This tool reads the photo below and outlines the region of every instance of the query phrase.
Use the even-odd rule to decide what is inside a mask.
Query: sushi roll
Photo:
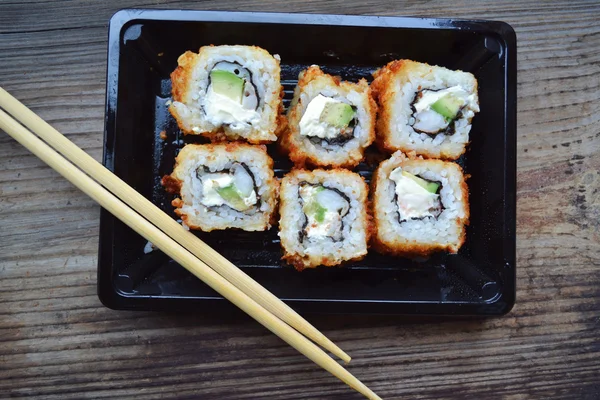
[[[202,145],[188,144],[181,150],[176,159],[176,164],[172,174],[163,177],[162,183],[168,191],[179,194],[180,198],[173,199],[172,204],[185,225],[192,229],[198,229],[206,232],[231,228],[236,228],[248,231],[263,231],[270,228],[276,208],[278,195],[278,181],[274,178],[273,161],[267,154],[263,146],[254,146],[238,142],[223,144],[206,144]]]
[[[362,79],[357,83],[345,82],[336,77],[323,73],[318,66],[314,65],[300,73],[294,96],[287,115],[288,125],[282,134],[280,145],[297,167],[302,167],[306,165],[324,167],[353,167],[363,160],[364,149],[374,142],[375,131],[376,105],[369,92],[367,81]]]
[[[389,153],[400,150],[406,153],[413,151],[428,158],[440,158],[454,161],[463,154],[469,141],[472,119],[479,110],[477,87],[477,81],[472,74],[460,71],[453,71],[445,68],[407,60],[392,61],[374,73],[375,78],[371,85],[371,90],[379,106],[377,125],[378,136],[376,141],[380,149]]]
[[[369,237],[369,220],[366,206],[368,191],[367,185],[358,174],[343,169],[325,170],[318,169],[313,171],[301,170],[292,170],[281,181],[279,234],[284,255],[282,258],[299,270],[321,266],[334,266],[346,261],[362,259],[367,253],[367,245]]]
[[[201,135],[215,141],[244,139],[253,144],[272,142],[276,140],[279,127],[279,115],[282,110],[281,98],[283,93],[280,83],[280,73],[279,56],[273,56],[265,50],[255,46],[203,46],[197,54],[188,51],[179,57],[178,66],[171,75],[173,100],[169,110],[185,134]]]
[[[381,253],[402,256],[426,256],[438,251],[458,252],[465,239],[465,227],[469,219],[468,190],[462,170],[457,164],[438,160],[428,160],[416,158],[407,158],[402,152],[395,152],[391,158],[381,163],[374,175],[372,182],[374,224],[376,232],[373,239],[374,248]]]

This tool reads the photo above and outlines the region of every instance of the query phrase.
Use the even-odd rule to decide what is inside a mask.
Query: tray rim
[[[505,267],[510,269],[510,280],[505,282],[501,295],[491,301],[479,304],[454,302],[448,303],[372,300],[308,299],[281,299],[300,311],[314,313],[419,315],[470,316],[500,316],[509,313],[516,301],[516,170],[517,100],[516,93],[517,73],[516,64],[517,52],[516,33],[508,23],[502,21],[484,20],[431,18],[396,16],[255,12],[151,9],[130,8],[117,11],[110,19],[108,30],[108,40],[105,109],[105,121],[103,141],[103,165],[114,172],[114,161],[105,144],[115,136],[114,123],[118,90],[119,57],[121,45],[121,35],[124,28],[138,21],[224,22],[233,23],[324,25],[390,28],[465,30],[495,34],[504,42],[505,56],[505,134],[504,175],[503,250]],[[97,280],[97,291],[100,301],[109,308],[123,310],[178,310],[187,309],[196,304],[221,307],[227,302],[221,297],[142,296],[128,295],[117,290],[114,286],[112,276],[112,246],[102,245],[112,238],[113,230],[112,218],[108,212],[101,208]],[[108,258],[111,267],[102,267]]]

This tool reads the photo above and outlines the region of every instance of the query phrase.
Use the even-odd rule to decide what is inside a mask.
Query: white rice
[[[261,49],[250,46],[206,46],[201,48],[190,74],[189,85],[185,93],[185,98],[181,101],[173,101],[171,109],[178,120],[185,130],[199,134],[205,132],[213,132],[222,128],[229,139],[243,138],[250,139],[256,143],[276,140],[277,120],[280,103],[280,75],[279,58],[270,55]],[[222,126],[203,112],[209,83],[209,74],[215,64],[222,61],[237,63],[250,71],[252,75],[252,82],[256,88],[260,102],[255,116],[247,121]]]
[[[280,214],[280,233],[281,243],[287,256],[295,256],[303,259],[304,267],[314,267],[323,263],[323,259],[334,260],[328,265],[334,265],[349,260],[364,256],[367,252],[367,218],[365,201],[367,196],[367,189],[365,183],[359,175],[346,171],[340,172],[335,170],[331,171],[319,170],[310,171],[296,170],[285,176],[282,181],[280,197],[281,201]],[[298,235],[302,230],[305,219],[299,194],[299,188],[301,182],[307,182],[313,184],[320,184],[328,188],[337,189],[346,196],[350,201],[349,211],[343,218],[342,240],[336,242],[325,238],[321,240],[307,239],[301,242]]]
[[[464,232],[464,223],[468,216],[468,201],[464,196],[462,186],[464,179],[460,168],[454,163],[432,160],[406,159],[401,152],[397,152],[389,159],[381,163],[376,175],[377,183],[374,208],[375,218],[377,225],[377,236],[380,241],[391,247],[410,244],[455,246],[459,243]],[[427,180],[441,182],[440,198],[444,207],[438,218],[415,219],[399,222],[398,207],[395,197],[395,183],[389,179],[389,174],[397,167]]]
[[[476,79],[472,74],[460,71],[453,71],[442,67],[407,61],[408,66],[398,72],[397,76],[388,83],[397,89],[389,103],[383,106],[390,108],[390,116],[386,140],[389,147],[406,152],[412,151],[430,157],[450,159],[456,159],[464,152],[469,140],[472,119],[479,110]],[[432,136],[415,131],[410,123],[413,112],[411,105],[417,92],[421,90],[436,90],[445,89],[454,86],[459,86],[471,95],[470,100],[462,110],[462,116],[454,122],[454,133],[450,135],[442,133]]]
[[[298,153],[295,157],[301,160],[308,159],[313,165],[328,167],[353,167],[363,159],[364,148],[368,147],[374,140],[374,127],[376,115],[376,107],[370,95],[366,81],[362,80],[357,83],[345,82],[340,82],[335,78],[322,72],[318,66],[314,65],[302,72],[299,77],[299,82],[294,91],[294,96],[288,112],[289,132],[289,141],[292,145],[290,151]],[[354,129],[352,138],[342,143],[330,143],[325,140],[311,141],[311,137],[301,135],[299,125],[301,120],[307,109],[310,102],[319,94],[351,105],[356,108],[357,123]],[[291,159],[297,163],[292,153]]]
[[[266,153],[261,147],[246,145],[238,145],[239,148],[232,152],[226,150],[227,145],[189,145],[184,147],[177,157],[177,166],[172,176],[182,181],[180,193],[183,204],[179,209],[179,213],[186,216],[186,223],[192,227],[199,226],[204,232],[218,229],[237,228],[249,231],[261,231],[270,228],[270,221],[276,205],[277,189],[277,183],[273,176],[272,162]],[[256,194],[261,199],[259,207],[254,207],[245,212],[238,211],[227,206],[207,207],[201,203],[202,184],[196,173],[197,168],[204,166],[212,172],[216,172],[232,168],[234,163],[242,163],[250,170],[254,178]]]

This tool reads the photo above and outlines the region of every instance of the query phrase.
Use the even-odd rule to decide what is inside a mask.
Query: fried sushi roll
[[[186,145],[177,156],[173,173],[162,178],[162,183],[168,191],[179,194],[180,198],[173,199],[172,204],[185,225],[192,229],[198,229],[206,232],[231,228],[236,228],[248,231],[263,231],[270,228],[276,208],[278,195],[278,181],[274,178],[273,161],[267,154],[263,146],[254,146],[237,142],[225,144]]]
[[[284,253],[283,259],[299,270],[321,266],[334,266],[346,261],[362,259],[367,253],[367,245],[369,237],[369,220],[366,206],[368,191],[367,185],[359,175],[344,169],[324,170],[317,169],[313,171],[301,170],[294,170],[286,175],[281,182],[279,235]]]
[[[393,152],[399,150],[406,152],[412,151],[429,158],[440,158],[454,161],[463,154],[469,141],[472,119],[479,110],[476,78],[472,74],[460,71],[453,71],[445,68],[407,60],[399,60],[391,62],[374,73],[375,78],[371,85],[371,91],[379,106],[379,113],[377,123],[377,144],[382,151]]]
[[[281,146],[287,153],[296,166],[301,167],[305,165],[323,167],[353,167],[363,160],[364,149],[374,141],[375,131],[376,105],[370,94],[366,80],[362,79],[357,83],[345,82],[336,77],[323,73],[318,66],[314,65],[300,73],[293,99],[287,114],[288,126],[281,136]]]
[[[168,109],[177,121],[180,128],[185,134],[202,135],[214,141],[244,139],[254,144],[272,142],[276,140],[279,127],[279,114],[282,110],[279,57],[271,55],[265,50],[255,46],[203,46],[197,54],[188,51],[179,57],[177,69],[171,74],[173,102]]]
[[[465,239],[465,226],[469,220],[468,190],[462,170],[456,163],[437,160],[411,159],[396,151],[391,158],[381,163],[374,175],[372,182],[374,222],[376,229],[373,240],[374,248],[382,253],[400,256],[427,256],[438,251],[458,252]]]

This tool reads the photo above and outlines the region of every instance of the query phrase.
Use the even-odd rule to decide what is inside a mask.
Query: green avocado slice
[[[447,120],[453,120],[457,115],[463,105],[463,101],[450,93],[448,93],[440,98],[435,102],[431,105],[431,109],[437,113],[441,115]]]
[[[231,72],[223,70],[212,70],[210,73],[211,84],[214,92],[227,97],[236,102],[241,103],[245,84],[244,79],[237,76]]]
[[[414,175],[409,173],[405,171],[402,171],[402,175],[415,181],[418,185],[422,187],[429,192],[435,194],[439,188],[440,184],[435,182],[431,182]]]
[[[330,103],[326,104],[320,116],[320,121],[339,128],[343,128],[347,127],[354,117],[355,111],[352,106],[346,103],[338,102],[340,103]]]
[[[325,215],[327,211],[327,209],[314,200],[309,201],[304,208],[305,214],[313,216],[315,220],[319,223],[323,223],[325,219]]]
[[[241,211],[245,211],[251,207],[244,202],[242,197],[234,184],[232,184],[227,186],[218,188],[216,190],[219,195],[227,202],[232,205],[235,209]]]
[[[323,223],[325,219],[325,215],[327,211],[327,208],[320,204],[316,199],[316,194],[326,189],[322,186],[315,187],[315,193],[311,197],[306,203],[303,208],[304,213],[307,215],[313,216],[315,220],[319,223]]]

